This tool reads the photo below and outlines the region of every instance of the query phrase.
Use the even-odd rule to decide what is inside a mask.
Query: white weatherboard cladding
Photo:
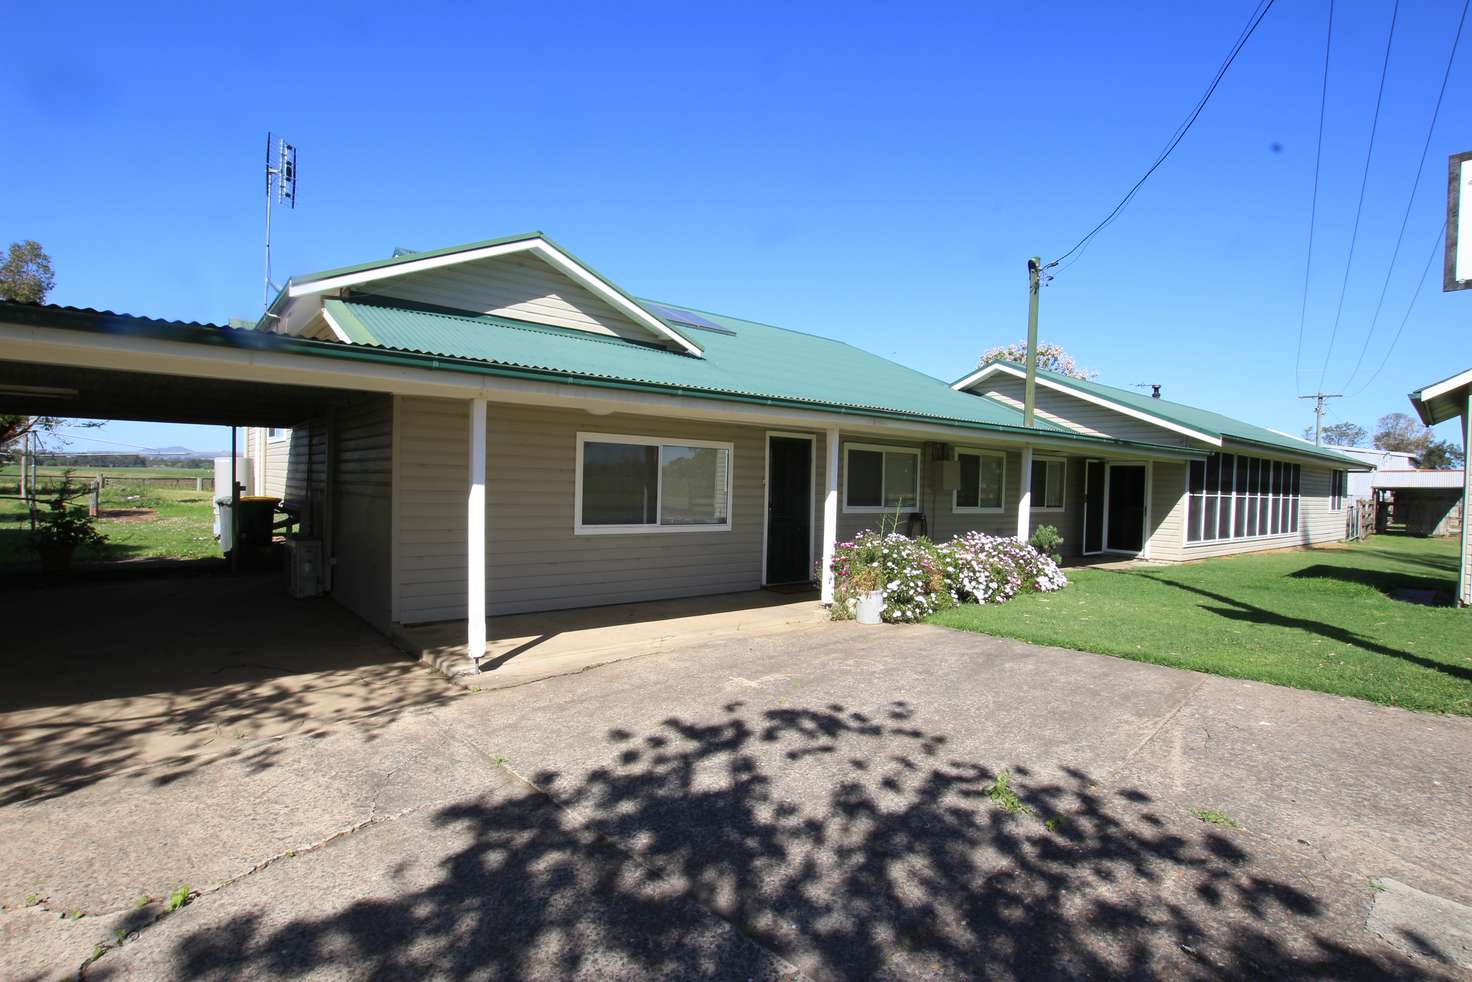
[[[390,606],[390,531],[392,460],[392,397],[371,393],[334,411],[331,443],[333,504],[332,525],[333,557],[332,594],[337,601],[380,630],[387,630]]]
[[[1201,445],[1181,435],[1165,428],[1053,389],[1039,386],[1036,391],[1036,412],[1039,417],[1089,435],[1168,445]],[[1022,409],[1025,380],[999,374],[980,384],[977,390],[1007,405]]]
[[[361,291],[415,302],[587,331],[592,333],[644,341],[657,340],[646,326],[639,325],[605,301],[535,256],[521,253],[435,268],[363,284]]]

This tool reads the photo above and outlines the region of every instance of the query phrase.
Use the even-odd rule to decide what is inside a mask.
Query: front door
[[[1084,521],[1082,553],[1089,556],[1103,551],[1105,491],[1105,463],[1099,460],[1087,460],[1085,466]]]
[[[1107,488],[1105,538],[1105,546],[1110,551],[1138,554],[1144,549],[1145,519],[1146,467],[1142,464],[1111,464],[1107,465]]]
[[[767,531],[765,583],[772,584],[807,582],[812,579],[811,557],[813,493],[812,482],[813,441],[807,438],[770,436],[768,442],[767,493]]]

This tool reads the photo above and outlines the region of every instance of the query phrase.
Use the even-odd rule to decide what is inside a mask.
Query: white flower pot
[[[859,594],[856,609],[856,621],[861,624],[880,624],[882,620],[882,614],[884,606],[884,595],[882,590],[875,590]]]

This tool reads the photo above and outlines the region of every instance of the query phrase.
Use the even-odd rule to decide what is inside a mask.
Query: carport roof
[[[355,324],[347,331],[356,343],[314,340],[197,322],[171,321],[86,308],[0,302],[0,323],[67,329],[123,337],[130,336],[339,359],[718,400],[1018,434],[1030,433],[1051,442],[1182,454],[1182,448],[1078,434],[1049,423],[1028,431],[1015,410],[990,400],[951,390],[944,382],[840,342],[733,318],[706,315],[752,342],[726,351],[730,336],[702,331],[709,357],[697,359],[635,343],[583,335],[571,346],[564,330],[500,318],[452,315],[329,300],[328,305]],[[452,331],[457,341],[449,343],[441,332],[458,327],[471,331]]]

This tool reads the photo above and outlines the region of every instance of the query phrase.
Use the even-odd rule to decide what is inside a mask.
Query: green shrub
[[[1051,559],[1056,563],[1061,561],[1061,548],[1064,543],[1064,538],[1056,527],[1049,525],[1043,525],[1034,530],[1028,544]]]

